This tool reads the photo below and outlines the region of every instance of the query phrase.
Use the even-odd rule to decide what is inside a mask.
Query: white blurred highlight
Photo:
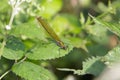
[[[14,10],[14,14],[17,15],[21,10],[21,8],[20,7],[16,7]]]
[[[12,6],[15,5],[16,1],[17,0],[9,0],[8,3],[9,4]]]
[[[73,75],[69,75],[64,79],[62,80],[76,80],[76,79]]]
[[[97,78],[94,80],[120,80],[120,63],[116,63],[118,64],[115,64],[112,66],[104,70],[101,75]]]
[[[11,30],[11,26],[7,25],[5,27],[6,30]]]

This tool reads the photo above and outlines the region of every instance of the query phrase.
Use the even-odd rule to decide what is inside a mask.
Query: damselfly
[[[37,19],[42,26],[48,33],[56,42],[57,45],[62,49],[66,50],[67,48],[67,46],[65,46],[64,42],[62,42],[60,38],[58,36],[50,26],[42,17],[37,17]]]

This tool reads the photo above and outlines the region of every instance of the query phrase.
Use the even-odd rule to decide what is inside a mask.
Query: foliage
[[[119,54],[120,46],[118,46],[116,47],[110,51],[109,51],[107,55],[105,55],[103,59],[108,66],[111,66],[113,63],[118,62],[119,62],[120,58],[119,59]]]
[[[119,24],[120,26],[120,9],[119,0],[113,1],[107,1],[107,5],[105,1],[101,2],[98,1],[98,5],[93,2],[92,4],[90,0],[84,0],[87,1],[83,4],[77,0],[1,0],[0,6],[0,79],[7,80],[15,80],[16,78],[20,80],[63,80],[64,76],[69,75],[64,72],[67,71],[71,71],[75,74],[80,75],[92,74],[92,75],[96,76],[100,75],[104,68],[110,66],[114,63],[120,61],[119,56],[120,47],[119,45],[120,29]],[[36,17],[41,16],[49,23],[51,27],[60,38],[61,40],[68,49],[63,49],[59,46],[58,41],[54,40],[44,29],[41,24],[39,26]],[[89,7],[94,10],[92,12]],[[86,15],[86,8],[88,9]],[[58,67],[58,70],[54,69]],[[78,10],[81,9],[81,12]]]
[[[66,69],[62,68],[63,69],[59,68],[58,67],[59,70],[68,71],[73,71],[75,75],[76,74],[79,75],[88,74],[92,74],[96,76],[98,76],[103,69],[104,69],[105,65],[104,63],[100,61],[100,57],[91,57],[93,58],[88,58],[87,60],[83,62],[83,69],[81,70],[70,69]]]
[[[51,73],[47,70],[42,67],[39,66],[30,62],[25,61],[21,63],[17,63],[13,65],[12,70],[13,72],[22,77],[26,79],[27,80],[44,80],[42,79],[49,80],[56,80],[54,76],[51,74],[53,73]],[[37,75],[34,75],[35,74]]]

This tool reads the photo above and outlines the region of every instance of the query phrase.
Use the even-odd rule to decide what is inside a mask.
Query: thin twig
[[[6,71],[1,77],[0,75],[0,80],[11,71],[12,70],[10,70]]]
[[[19,0],[17,0],[14,6],[12,4],[12,11],[9,23],[8,25],[11,27],[12,24],[15,16],[15,11],[17,7],[21,4],[22,4],[23,1]],[[5,38],[3,40],[2,45],[0,49],[0,58],[3,52],[3,50],[5,46],[6,42],[6,35]],[[6,34],[7,36],[7,33]]]
[[[0,59],[3,52],[4,48],[6,44],[6,39],[4,39],[2,43],[2,45],[0,49]]]
[[[27,59],[26,56],[21,60],[18,62],[22,62],[25,61]]]
[[[11,16],[9,23],[10,28],[11,26],[15,15],[14,12],[15,11],[13,7],[13,10]]]

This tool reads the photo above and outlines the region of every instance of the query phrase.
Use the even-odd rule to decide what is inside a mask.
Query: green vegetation
[[[83,79],[83,75],[91,74],[91,76],[98,77],[105,68],[111,66],[116,62],[120,62],[120,47],[119,43],[120,43],[119,39],[120,35],[120,0],[101,0],[101,2],[98,0],[82,0],[68,0],[1,0],[0,6],[0,80],[70,80],[66,79],[71,75],[78,80],[87,80]],[[36,16],[42,16],[49,23],[51,27],[60,38],[61,41],[67,46],[66,50],[61,48],[52,37],[49,36],[49,35],[37,21]]]

